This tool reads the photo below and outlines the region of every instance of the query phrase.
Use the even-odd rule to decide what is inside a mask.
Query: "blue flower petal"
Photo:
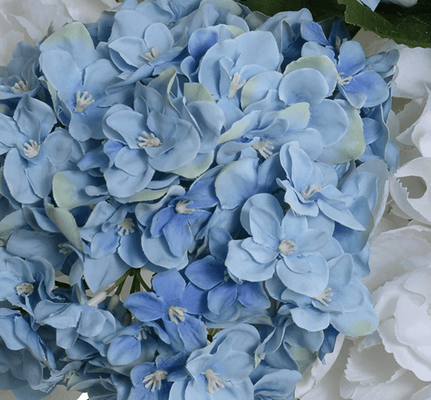
[[[302,68],[288,73],[281,81],[279,89],[280,99],[284,101],[288,106],[295,103],[306,102],[313,106],[320,103],[328,95],[329,89],[328,83],[320,72],[311,68]]]
[[[164,317],[166,313],[168,307],[164,301],[158,297],[155,293],[149,292],[137,292],[139,293],[134,293],[128,296],[124,302],[124,306],[132,312],[138,320],[144,322],[153,321]]]

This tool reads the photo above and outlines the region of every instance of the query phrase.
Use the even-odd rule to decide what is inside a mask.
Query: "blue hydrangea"
[[[378,325],[369,293],[358,280],[369,274],[370,236],[382,209],[382,177],[397,166],[397,151],[389,136],[388,123],[397,50],[366,57],[360,44],[350,39],[339,18],[316,23],[307,9],[268,17],[232,0],[126,0],[91,23],[70,22],[34,47],[19,43],[8,66],[0,68],[0,262],[0,390],[12,389],[19,400],[40,400],[61,384],[100,400],[293,399],[295,386],[314,361],[333,351],[338,333],[354,336],[370,333]]]

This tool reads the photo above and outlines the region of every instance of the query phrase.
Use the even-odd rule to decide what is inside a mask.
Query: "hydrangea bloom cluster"
[[[42,399],[59,384],[89,393],[91,399],[141,400],[250,399],[260,400],[293,399],[296,384],[312,362],[332,352],[338,333],[355,336],[371,333],[378,325],[370,294],[359,279],[368,275],[369,236],[373,229],[382,177],[397,166],[397,150],[389,138],[387,123],[391,102],[392,79],[398,55],[396,50],[367,57],[359,43],[350,40],[340,21],[315,23],[308,9],[265,16],[231,0],[127,0],[92,24],[69,23],[33,47],[20,42],[11,62],[0,70],[0,334],[1,390],[12,389],[18,399]],[[125,281],[132,277],[130,296],[120,298]],[[150,287],[141,277],[143,269],[154,273]]]

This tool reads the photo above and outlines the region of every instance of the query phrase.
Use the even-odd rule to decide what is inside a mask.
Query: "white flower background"
[[[371,239],[371,274],[362,281],[373,294],[373,299],[380,322],[377,331],[366,337],[351,339],[342,335],[338,338],[334,353],[327,355],[324,365],[318,360],[310,370],[306,372],[296,391],[296,398],[303,400],[431,400],[431,49],[409,48],[381,38],[369,32],[361,31],[355,39],[362,43],[368,56],[382,49],[398,48],[400,52],[393,107],[389,122],[392,138],[400,149],[400,168],[385,181],[385,173],[381,172],[380,203],[376,208],[375,215],[378,223]],[[14,47],[20,41],[24,40],[32,44],[42,39],[48,32],[50,25],[56,30],[71,19],[85,22],[96,21],[103,10],[118,4],[113,0],[0,0],[0,65],[6,65],[11,60]],[[46,400],[85,400],[88,396],[59,387]],[[11,392],[0,391],[0,400],[16,400]],[[381,169],[377,162],[373,173]]]

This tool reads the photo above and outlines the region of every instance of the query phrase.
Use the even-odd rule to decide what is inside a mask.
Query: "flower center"
[[[214,391],[218,392],[221,388],[225,388],[224,384],[225,382],[226,381],[218,377],[216,373],[211,369],[207,369],[206,371],[202,373],[206,377],[208,384],[208,390],[210,394],[214,393]]]
[[[310,198],[315,194],[321,191],[322,188],[320,184],[316,183],[305,187],[301,193],[304,199],[307,200]]]
[[[151,47],[150,51],[146,52],[145,55],[141,55],[142,58],[148,62],[152,61],[158,58],[159,58],[160,55],[156,46],[152,46],[154,47]]]
[[[148,132],[143,131],[143,136],[139,136],[138,139],[141,142],[137,145],[143,149],[150,147],[160,147],[162,144],[161,140],[152,133],[150,134],[146,133]]]
[[[260,153],[262,157],[266,159],[267,158],[273,154],[274,147],[271,141],[267,140],[261,140],[252,145],[252,147]]]
[[[181,201],[180,201],[176,204],[175,209],[176,212],[182,214],[190,214],[194,212],[196,210],[193,208],[187,208],[187,206],[192,204],[194,202],[190,200],[183,200]]]
[[[74,110],[75,111],[73,112],[80,113],[84,112],[85,108],[96,101],[91,97],[93,96],[86,91],[85,90],[81,96],[81,91],[78,91],[76,97],[76,105]]]
[[[134,227],[135,225],[131,218],[125,218],[123,222],[116,226],[120,228],[118,232],[118,233],[120,236],[127,235],[134,232],[135,231]]]
[[[147,331],[149,332],[151,330],[148,327],[144,326],[142,326],[139,333],[137,337],[139,341],[140,340],[146,340],[148,338]]]
[[[296,244],[292,241],[287,239],[283,239],[285,240],[281,241],[278,248],[281,253],[287,255],[289,255],[293,253],[297,248]]]
[[[60,248],[59,252],[62,254],[67,255],[72,253],[73,252],[72,248],[69,247],[69,243],[67,242],[62,242],[64,243],[59,243],[58,246]]]
[[[16,287],[16,291],[18,295],[23,295],[23,294],[27,295],[31,295],[33,293],[34,289],[34,285],[29,283],[22,283]]]
[[[23,93],[27,92],[29,90],[28,83],[27,85],[24,81],[20,81],[16,83],[11,88],[14,92],[18,92]]]
[[[229,91],[229,95],[228,96],[229,98],[233,98],[238,90],[242,88],[246,83],[246,81],[244,80],[240,82],[241,76],[238,72],[236,73],[235,73],[232,79]]]
[[[340,84],[342,86],[346,85],[350,83],[352,79],[352,76],[344,77],[344,78],[340,75],[344,75],[344,72],[340,72],[338,75],[337,80],[338,84]]]
[[[28,143],[24,143],[24,153],[27,158],[33,158],[39,155],[40,150],[40,146],[37,142],[32,139],[30,139]]]
[[[327,287],[321,294],[316,297],[313,297],[313,300],[314,299],[321,303],[322,305],[327,306],[332,300],[333,293],[331,288]]]
[[[182,322],[185,320],[184,312],[188,311],[184,308],[176,306],[171,306],[168,310],[168,314],[171,321],[177,324],[178,324],[178,320]]]
[[[162,370],[157,370],[152,374],[148,375],[144,377],[142,383],[146,383],[144,388],[148,389],[151,385],[151,392],[155,392],[156,388],[160,391],[161,387],[162,380],[166,379],[168,375],[166,371]]]

